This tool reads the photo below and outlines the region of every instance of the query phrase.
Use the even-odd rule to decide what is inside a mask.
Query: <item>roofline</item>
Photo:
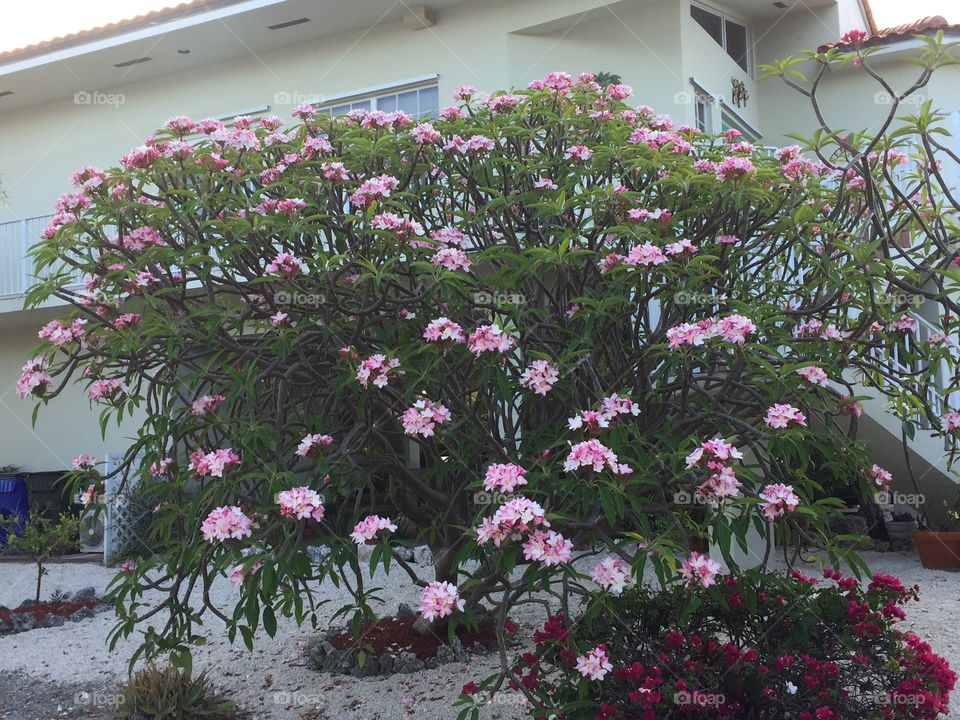
[[[18,70],[52,61],[83,54],[144,37],[148,37],[213,19],[235,14],[266,5],[275,4],[284,0],[186,0],[175,5],[122,20],[5,51],[0,53],[0,65],[8,72],[7,66],[15,64]]]
[[[880,30],[875,18],[872,8],[870,4],[870,0],[859,0],[860,5],[867,22],[871,35],[877,34]]]

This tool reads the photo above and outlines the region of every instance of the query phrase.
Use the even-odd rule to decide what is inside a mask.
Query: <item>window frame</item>
[[[383,99],[396,97],[404,93],[414,91],[418,92],[431,88],[436,90],[437,98],[437,105],[436,110],[431,110],[425,113],[418,113],[414,118],[418,120],[426,120],[435,119],[440,110],[439,93],[439,73],[365,88],[320,99],[312,104],[318,112],[333,114],[333,109],[357,104],[368,103],[370,112],[378,111],[378,101]]]
[[[721,29],[722,41],[720,45],[723,50],[734,63],[750,77],[753,78],[754,65],[753,58],[752,29],[749,23],[739,18],[708,4],[695,0],[690,0],[689,5],[690,10],[695,7],[703,11],[717,16],[721,21]],[[736,59],[729,52],[727,45],[727,25],[728,21],[744,28],[745,34],[746,51],[745,56],[746,68],[742,67]],[[702,29],[706,32],[693,16],[692,12],[688,12],[688,17]]]

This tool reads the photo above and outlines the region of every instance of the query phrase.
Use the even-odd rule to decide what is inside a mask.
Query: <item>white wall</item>
[[[99,407],[91,408],[84,385],[71,386],[59,397],[40,409],[35,429],[32,425],[32,415],[35,404],[34,399],[19,399],[14,390],[23,364],[32,357],[38,342],[37,329],[56,315],[47,309],[6,316],[0,331],[0,440],[0,465],[15,465],[30,472],[68,470],[73,457],[85,452],[103,460],[108,452],[123,452],[136,434],[139,423],[135,420],[127,420],[118,428],[115,422],[108,427],[106,439],[101,438],[99,423]]]

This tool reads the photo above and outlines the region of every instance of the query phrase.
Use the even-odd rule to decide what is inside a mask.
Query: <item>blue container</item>
[[[25,477],[1,477],[0,482],[0,515],[6,518],[17,516],[19,520],[15,528],[16,533],[21,532],[28,518],[29,505],[27,485]],[[7,535],[7,529],[0,527],[0,548],[6,545]]]

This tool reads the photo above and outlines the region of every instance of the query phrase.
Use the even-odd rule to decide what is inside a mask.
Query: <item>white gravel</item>
[[[468,664],[454,664],[412,675],[395,675],[388,678],[357,679],[313,672],[304,666],[303,643],[313,632],[280,617],[277,635],[272,640],[260,631],[252,653],[240,643],[230,645],[220,624],[206,626],[207,644],[195,650],[195,668],[208,668],[215,684],[251,711],[254,718],[296,720],[397,720],[401,718],[448,720],[457,716],[451,705],[465,682],[484,678],[498,666],[495,656],[476,657]],[[90,682],[91,691],[101,691],[104,682],[123,679],[136,639],[121,641],[112,653],[107,651],[106,638],[116,619],[109,612],[81,622],[0,637],[0,673],[16,670],[41,680],[80,686]],[[905,625],[927,639],[956,669],[960,669],[960,574],[923,569],[914,553],[863,553],[863,557],[873,569],[899,576],[906,585],[921,584],[921,602],[910,607]],[[44,579],[44,597],[58,587],[68,592],[91,585],[103,592],[115,571],[88,564],[54,564]],[[36,575],[29,564],[0,564],[0,605],[15,606],[31,594]],[[386,602],[383,612],[393,612],[400,601],[415,605],[419,593],[396,571],[387,577],[376,576]],[[212,596],[219,606],[230,607],[238,591],[225,580],[215,586]],[[518,717],[518,710],[506,703],[489,707],[483,718],[502,720]],[[321,596],[335,601],[321,607],[321,616],[328,619],[344,600],[335,589],[326,586]],[[532,625],[538,619],[534,605],[526,605],[512,615],[523,625]],[[960,696],[948,718],[960,720]]]

